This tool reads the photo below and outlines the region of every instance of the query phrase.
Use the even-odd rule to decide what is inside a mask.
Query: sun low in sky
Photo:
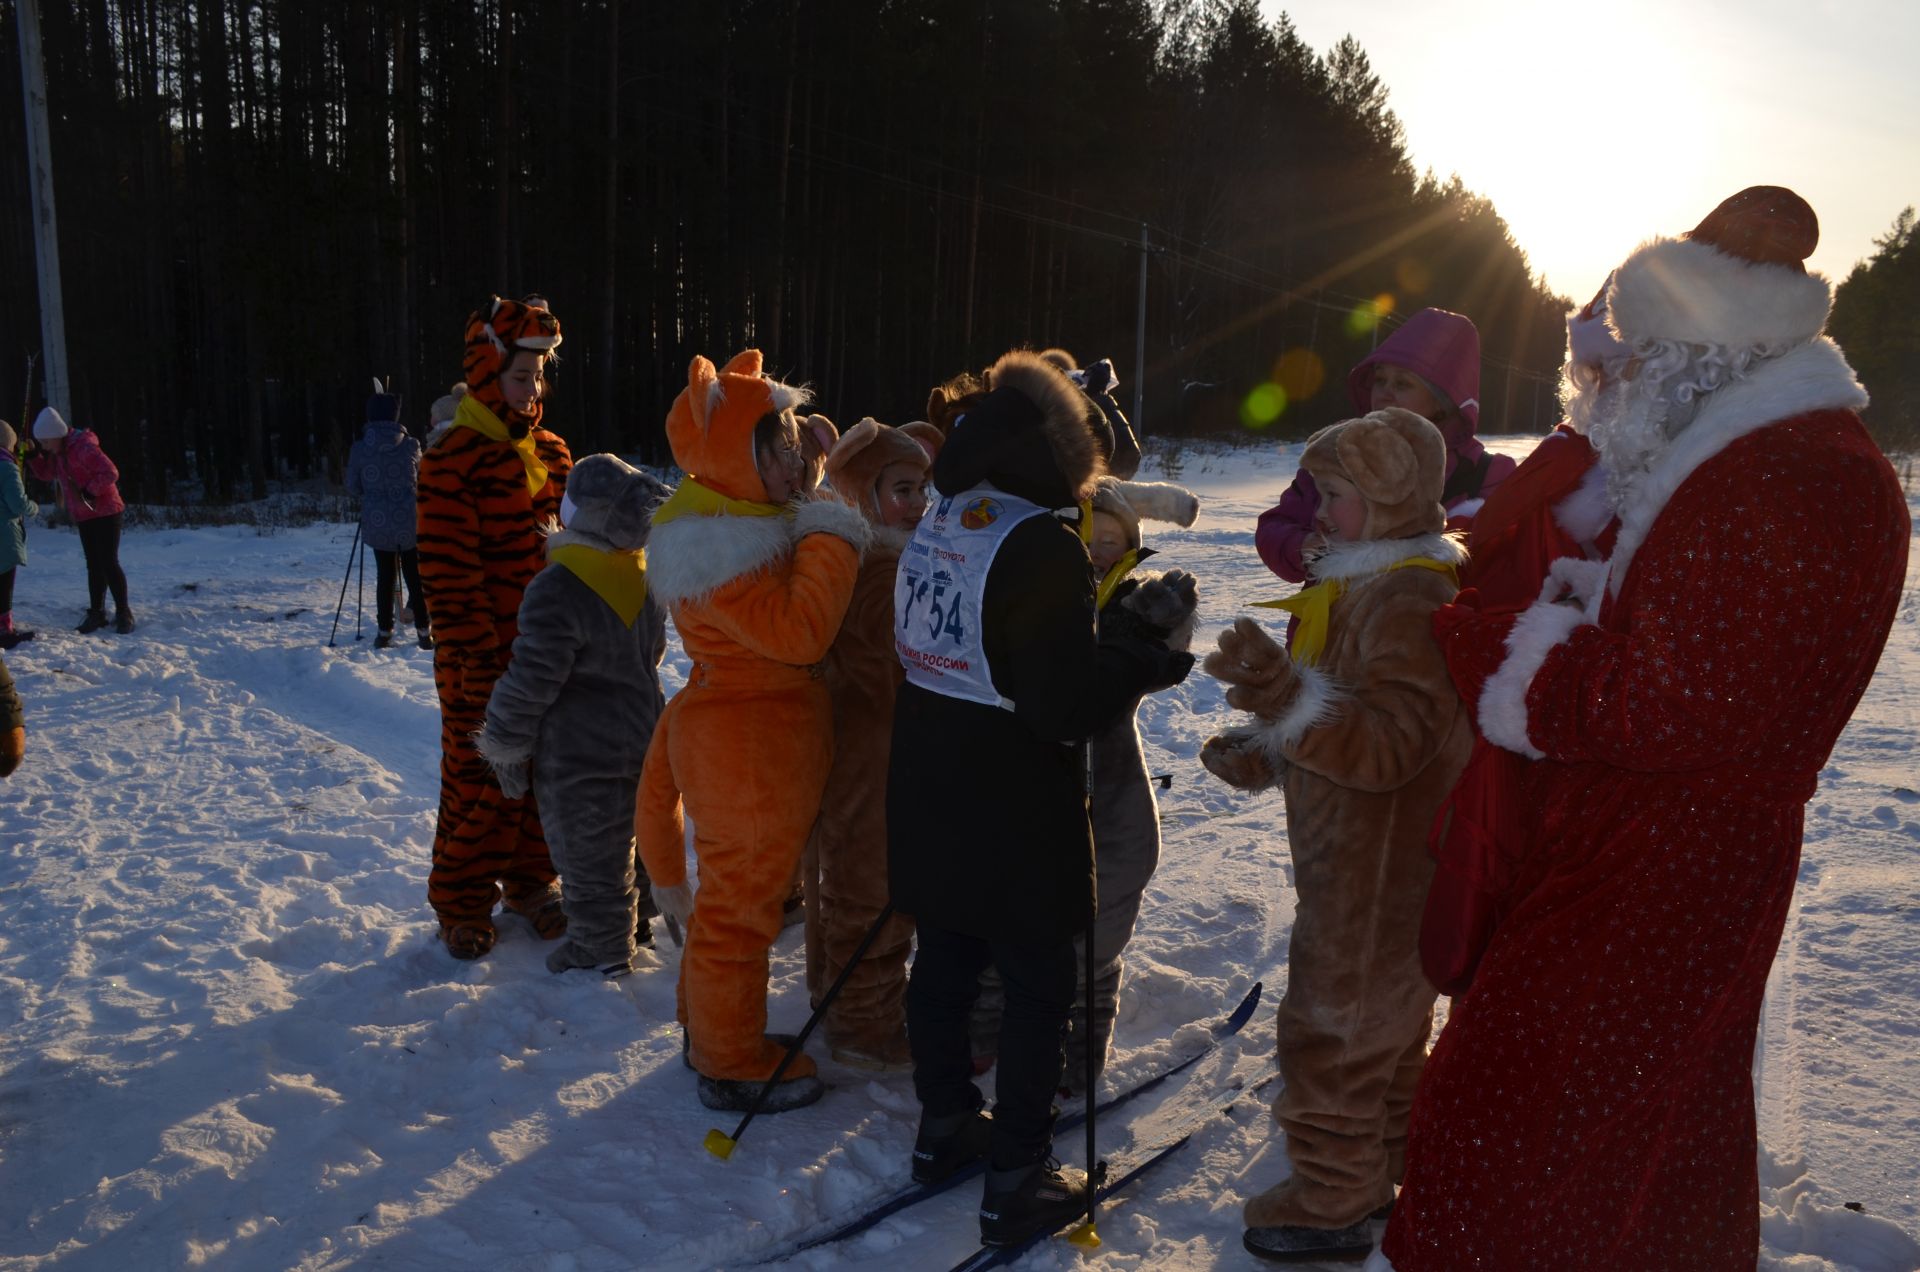
[[[1553,289],[1583,303],[1624,256],[1645,237],[1687,231],[1724,197],[1750,184],[1788,185],[1810,201],[1821,221],[1821,242],[1808,265],[1838,283],[1907,205],[1920,203],[1920,5],[1908,0],[1751,0],[1747,3],[1628,0],[1599,5],[1511,0],[1362,0],[1262,0],[1270,16],[1286,11],[1307,44],[1321,53],[1351,32],[1390,91],[1416,170],[1460,175],[1468,187],[1492,199],[1535,269]]]

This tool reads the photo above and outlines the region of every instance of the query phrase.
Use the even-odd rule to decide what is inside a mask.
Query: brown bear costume
[[[920,421],[895,428],[864,418],[836,442],[824,465],[835,496],[865,516],[873,532],[841,630],[821,666],[833,709],[833,764],[803,859],[802,876],[806,891],[807,981],[810,999],[817,1005],[888,901],[885,804],[894,701],[905,674],[894,645],[894,595],[899,557],[912,533],[882,524],[875,483],[892,464],[912,465],[924,475],[941,443],[940,430]],[[829,1009],[824,1025],[831,1053],[840,1063],[881,1071],[903,1071],[912,1067],[905,1034],[905,990],[914,923],[908,915],[894,914]]]
[[[1250,1228],[1343,1229],[1390,1201],[1403,1166],[1407,1116],[1421,1069],[1436,991],[1423,975],[1416,943],[1432,867],[1426,832],[1472,749],[1472,729],[1430,630],[1431,615],[1454,597],[1463,549],[1443,531],[1444,442],[1431,423],[1396,407],[1331,426],[1309,440],[1302,466],[1316,478],[1342,478],[1356,487],[1367,509],[1360,539],[1333,543],[1310,568],[1330,606],[1314,617],[1307,592],[1288,604],[1302,619],[1291,656],[1247,618],[1223,634],[1205,669],[1229,683],[1228,704],[1255,712],[1257,723],[1209,740],[1201,756],[1208,768],[1233,785],[1253,790],[1276,783],[1284,787],[1298,904],[1290,941],[1288,990],[1278,1010],[1278,1060],[1285,1084],[1273,1110],[1286,1135],[1292,1175],[1249,1201],[1244,1215]]]

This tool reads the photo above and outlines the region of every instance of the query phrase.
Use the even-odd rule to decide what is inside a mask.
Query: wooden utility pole
[[[64,333],[64,319],[47,102],[37,0],[16,0],[20,41],[31,197],[43,348],[45,401],[70,420],[72,414]],[[30,428],[31,420],[21,420],[22,432]]]
[[[1136,354],[1133,372],[1135,379],[1134,410],[1131,423],[1137,437],[1144,436],[1145,428],[1143,416],[1147,298],[1149,244],[1147,223],[1142,221],[1140,232],[1140,258],[1137,301]]]

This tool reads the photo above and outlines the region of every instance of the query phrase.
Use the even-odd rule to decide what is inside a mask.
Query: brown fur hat
[[[1445,479],[1445,441],[1433,423],[1402,408],[1388,408],[1326,427],[1309,438],[1300,465],[1317,479],[1329,474],[1351,481],[1368,506],[1362,537],[1369,540],[1405,538],[1443,531],[1447,514],[1440,501]]]
[[[1026,350],[1013,350],[1003,355],[988,370],[985,377],[989,392],[1013,388],[1041,410],[1043,434],[1060,470],[1080,498],[1086,498],[1105,468],[1088,414],[1088,400],[1064,373],[1040,355]]]
[[[859,421],[841,436],[826,458],[826,472],[835,497],[861,511],[870,521],[879,519],[874,483],[888,466],[898,463],[916,464],[923,472],[930,467],[944,438],[931,423],[917,421],[893,428],[868,417]]]
[[[1039,356],[1064,372],[1071,372],[1079,370],[1079,366],[1074,356],[1065,349],[1057,347],[1050,347],[1039,352]]]

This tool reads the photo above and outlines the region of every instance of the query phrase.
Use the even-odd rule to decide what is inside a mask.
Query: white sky
[[[1583,303],[1639,240],[1688,230],[1724,197],[1750,184],[1788,185],[1812,203],[1821,223],[1821,244],[1808,264],[1838,283],[1908,204],[1920,204],[1920,4],[1912,0],[1700,0],[1533,3],[1500,0],[1261,0],[1270,16],[1286,11],[1307,44],[1322,54],[1348,32],[1357,38],[1390,91],[1416,170],[1460,174],[1467,186],[1492,199],[1535,269],[1555,290]]]

